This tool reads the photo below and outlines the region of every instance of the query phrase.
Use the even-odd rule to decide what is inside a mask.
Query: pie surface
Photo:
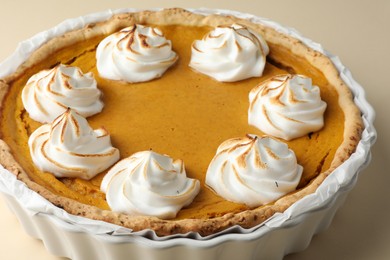
[[[193,231],[206,235],[214,233],[236,224],[246,227],[251,227],[284,210],[297,200],[314,191],[327,175],[353,152],[358,141],[362,126],[358,110],[353,104],[351,95],[328,58],[306,47],[299,41],[279,33],[272,29],[233,17],[226,17],[214,15],[205,17],[180,9],[170,9],[157,12],[143,12],[117,15],[105,22],[94,24],[52,40],[36,51],[27,62],[12,75],[0,81],[1,92],[3,97],[0,128],[2,153],[0,162],[29,186],[53,203],[71,213],[122,225],[137,230],[148,228],[155,230],[158,235],[163,235]],[[202,189],[191,205],[181,210],[175,220],[163,220],[153,217],[131,216],[111,212],[99,187],[105,171],[89,181],[70,178],[57,179],[52,174],[39,171],[32,163],[27,143],[29,135],[41,124],[30,119],[21,102],[21,92],[29,77],[43,69],[51,68],[60,63],[77,66],[84,72],[93,72],[103,96],[104,108],[102,112],[86,119],[93,128],[104,127],[110,133],[113,146],[120,150],[121,158],[125,158],[138,151],[151,150],[184,160],[188,177],[200,180]],[[312,78],[314,84],[321,88],[321,97],[327,104],[324,128],[317,132],[286,142],[295,153],[299,164],[304,168],[303,175],[297,190],[273,203],[253,209],[227,201],[216,194],[204,184],[206,170],[218,147],[225,140],[250,134],[263,135],[259,130],[247,124],[248,92],[272,76],[287,73],[302,74]],[[139,23],[158,27],[172,43],[173,49],[179,56],[179,61],[158,79],[142,83],[128,83],[102,79],[96,69],[95,51],[98,44],[104,37],[134,23]],[[235,23],[243,24],[261,33],[266,39],[270,49],[263,76],[232,83],[221,83],[194,71],[188,65],[190,58],[192,41],[201,38],[215,26]]]

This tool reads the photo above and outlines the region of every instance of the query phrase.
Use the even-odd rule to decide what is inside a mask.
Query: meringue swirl
[[[242,138],[229,139],[220,145],[215,156],[209,166],[206,175],[206,184],[222,197],[233,202],[245,204],[250,207],[255,207],[269,203],[296,189],[301,177],[303,168],[298,164],[294,153],[285,143],[269,137],[260,137],[252,135],[248,135]]]
[[[28,141],[31,156],[34,163],[41,171],[46,171],[51,173],[58,177],[76,177],[88,180],[92,178],[99,173],[105,170],[113,164],[119,159],[119,150],[111,145],[110,137],[107,131],[102,128],[94,130],[89,126],[87,120],[73,110],[69,109],[64,113],[54,120],[52,124],[44,124],[33,132]]]
[[[277,75],[267,81],[251,90],[249,97],[250,104],[248,112],[248,122],[262,131],[267,134],[287,140],[294,139],[319,130],[324,126],[324,120],[323,115],[327,105],[320,97],[320,90],[318,86],[313,86],[311,78],[300,75],[288,75]]]
[[[269,48],[266,42],[261,35],[254,31],[241,25],[234,24],[230,26],[221,26],[217,27],[206,35],[203,39],[194,41],[192,48],[192,54],[189,66],[198,71],[219,81],[228,82],[232,82],[241,80],[252,77],[258,77],[262,75],[266,61],[266,56],[269,52]]]
[[[150,151],[138,152],[129,157],[118,162],[115,166],[111,168],[104,178],[101,185],[101,190],[106,193],[106,198],[109,205],[113,211],[135,215],[145,215],[158,217],[164,219],[174,218],[182,207],[189,205],[198,193],[200,189],[200,185],[198,180],[187,178],[183,162],[180,160],[174,160],[167,155],[163,155]]]
[[[97,69],[101,77],[113,80],[122,80],[128,82],[142,82],[151,80],[160,77],[169,67],[175,63],[178,58],[177,54],[172,49],[171,41],[166,39],[161,31],[156,28],[136,24],[132,26],[125,28],[118,32],[110,35],[101,41],[97,48],[96,54],[97,64]]]
[[[60,64],[52,69],[41,71],[31,77],[26,84],[22,92],[22,101],[25,108],[29,115],[34,120],[43,123],[50,123],[56,118],[67,110],[68,107],[85,117],[101,112],[103,105],[101,99],[101,92],[97,87],[96,81],[91,73],[84,74],[79,68]]]

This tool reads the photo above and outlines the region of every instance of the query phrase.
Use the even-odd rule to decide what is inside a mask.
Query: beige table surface
[[[305,36],[321,43],[328,51],[339,56],[343,62],[352,72],[356,80],[366,88],[367,96],[377,113],[375,124],[378,132],[378,140],[373,149],[373,159],[369,167],[363,171],[356,186],[349,195],[346,202],[336,215],[330,227],[324,232],[314,237],[313,241],[305,251],[286,257],[286,259],[342,259],[346,260],[369,259],[390,259],[390,171],[385,161],[390,161],[390,50],[390,0],[363,0],[355,1],[349,0],[341,1],[335,0],[321,1],[317,0],[283,1],[279,0],[267,1],[253,0],[227,1],[205,0],[169,1],[145,0],[141,1],[107,0],[28,1],[14,0],[0,0],[0,61],[12,53],[18,42],[28,38],[41,31],[51,28],[66,19],[104,10],[128,7],[141,8],[164,7],[186,7],[197,8],[202,7],[227,9],[250,13],[277,21],[282,24],[295,28]],[[26,235],[16,219],[8,210],[4,202],[0,199],[0,259],[41,259],[61,259],[48,253],[41,242]]]

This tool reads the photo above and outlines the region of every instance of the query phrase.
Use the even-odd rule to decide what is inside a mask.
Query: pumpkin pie
[[[327,176],[354,152],[363,128],[358,108],[354,105],[352,95],[330,60],[322,54],[309,48],[300,41],[266,26],[232,16],[196,14],[182,9],[175,8],[158,11],[146,11],[118,14],[106,21],[87,25],[82,29],[68,32],[45,43],[13,74],[0,80],[1,105],[0,142],[1,151],[0,162],[20,180],[54,204],[70,213],[127,227],[135,231],[149,229],[161,236],[194,231],[204,236],[218,232],[235,225],[249,228],[259,224],[278,212],[282,212],[298,200],[315,191]],[[127,214],[112,210],[100,186],[110,167],[103,167],[87,179],[76,176],[56,176],[46,169],[36,166],[30,152],[29,137],[48,122],[39,122],[23,105],[23,89],[31,83],[31,77],[43,71],[49,74],[60,67],[65,71],[69,67],[78,67],[80,72],[71,71],[79,77],[93,75],[96,85],[90,79],[86,80],[90,89],[87,96],[97,96],[105,104],[95,103],[93,111],[85,116],[90,129],[99,129],[97,138],[109,135],[113,154],[120,150],[120,156],[110,159],[110,166],[118,159],[124,160],[142,151],[152,151],[159,154],[165,154],[183,161],[187,177],[199,181],[199,193],[174,216],[169,219],[152,216]],[[322,100],[327,104],[323,116],[323,127],[288,140],[281,139],[295,154],[297,163],[303,168],[295,188],[278,198],[261,205],[250,205],[226,199],[206,184],[206,173],[220,145],[227,140],[238,138],[252,141],[267,134],[255,126],[248,123],[249,94],[254,89],[279,75],[303,75],[311,80],[320,90]],[[96,54],[99,44],[107,37],[125,28],[131,28],[136,25],[158,28],[158,33],[169,39],[174,55],[168,55],[169,68],[165,68],[157,77],[143,81],[123,79],[105,77],[98,69]],[[194,44],[216,28],[223,28],[234,24],[238,31],[242,26],[263,36],[268,48],[261,75],[253,75],[235,80],[224,81],[203,73],[194,63],[190,66]],[[81,117],[79,113],[71,112],[65,105],[66,114],[55,120],[62,124],[67,120]]]

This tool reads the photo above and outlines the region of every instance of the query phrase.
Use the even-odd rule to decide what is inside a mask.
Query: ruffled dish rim
[[[141,242],[165,242],[164,247],[196,241],[209,241],[208,246],[231,240],[250,240],[258,238],[273,230],[288,226],[292,224],[303,215],[328,206],[336,198],[339,191],[352,186],[356,181],[358,172],[369,163],[371,156],[370,149],[376,139],[376,133],[373,123],[376,114],[366,99],[364,90],[353,78],[350,71],[343,65],[338,57],[329,53],[319,44],[303,36],[295,30],[281,25],[268,19],[233,11],[216,9],[203,9],[185,9],[193,13],[206,15],[211,14],[230,15],[249,20],[254,23],[260,23],[299,40],[309,47],[329,57],[339,72],[341,77],[351,90],[354,96],[354,101],[361,111],[364,127],[361,139],[355,152],[340,166],[318,187],[317,191],[299,200],[282,213],[278,213],[259,225],[250,229],[246,229],[239,226],[235,226],[218,233],[203,237],[194,232],[161,237],[156,235],[154,231],[148,230],[133,232],[126,228],[103,222],[72,215],[55,206],[35,192],[31,190],[22,182],[17,180],[14,175],[3,168],[0,169],[0,192],[14,196],[23,205],[29,205],[25,207],[33,214],[43,214],[53,217],[60,226],[73,229],[78,232],[86,232],[92,235],[106,236],[115,240],[141,239]],[[48,40],[72,30],[79,29],[90,23],[106,20],[115,14],[144,11],[140,9],[129,9],[110,10],[67,20],[47,31],[42,32],[19,44],[15,52],[0,65],[0,78],[10,74],[17,69],[32,52]],[[147,9],[151,11],[158,11],[163,9]]]

